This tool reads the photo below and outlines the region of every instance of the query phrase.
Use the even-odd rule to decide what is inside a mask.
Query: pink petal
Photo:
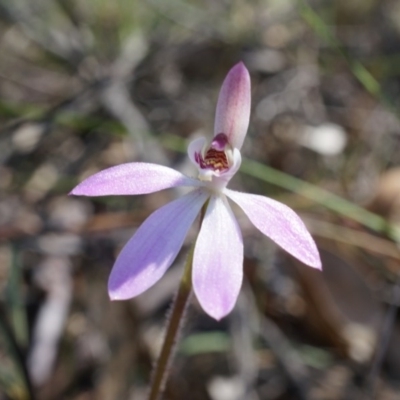
[[[322,268],[319,254],[315,243],[303,222],[295,212],[284,204],[263,196],[248,194],[225,189],[224,193],[231,199],[241,207],[250,220],[260,231],[271,239],[289,253],[307,265],[318,269]]]
[[[173,169],[163,166],[155,164],[136,162],[138,163],[127,163],[112,167],[99,172],[91,176],[82,182],[73,189],[70,194],[76,195],[93,196],[120,195],[135,195],[155,192],[163,189],[180,186],[201,186],[198,181],[190,178]]]
[[[182,246],[186,234],[209,195],[201,190],[195,190],[180,198],[169,203],[156,211],[148,217],[121,251],[110,274],[108,286],[110,298],[114,300],[124,300],[138,295],[145,291],[159,280],[174,260]]]
[[[245,138],[249,123],[251,100],[251,89],[249,72],[241,61],[233,67],[229,72],[224,81],[220,92],[217,105],[214,131],[214,135],[224,133],[228,136],[229,142],[235,148],[240,149]]]
[[[225,197],[213,196],[210,200],[195,247],[193,265],[193,283],[194,291],[203,309],[212,317],[218,320],[227,315],[234,307],[241,287],[243,274],[243,244],[240,229]]]

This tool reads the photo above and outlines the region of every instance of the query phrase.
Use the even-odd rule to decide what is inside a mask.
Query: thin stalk
[[[193,245],[189,254],[185,267],[184,273],[182,278],[176,295],[172,305],[172,309],[167,324],[167,329],[164,341],[152,378],[148,400],[158,400],[163,392],[169,371],[169,366],[170,366],[181,330],[191,293],[191,274],[194,246]]]
[[[183,275],[176,295],[172,305],[171,313],[167,321],[166,335],[164,341],[159,358],[153,372],[148,400],[159,400],[164,390],[169,371],[172,360],[181,331],[185,315],[192,291],[192,269],[194,250],[196,241],[194,241],[190,250],[185,266]],[[202,208],[200,215],[200,228],[208,205],[208,200]]]

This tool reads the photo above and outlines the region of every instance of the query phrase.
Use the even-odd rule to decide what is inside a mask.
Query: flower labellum
[[[235,305],[243,280],[243,242],[240,229],[228,202],[228,198],[239,206],[258,229],[289,253],[308,266],[321,270],[321,262],[315,243],[301,220],[293,210],[281,203],[266,197],[229,190],[225,187],[241,165],[241,155],[240,150],[246,135],[250,114],[250,75],[241,61],[230,70],[223,83],[218,99],[213,137],[211,141],[201,138],[195,140],[188,145],[189,158],[198,169],[197,179],[188,177],[168,167],[145,163],[127,163],[104,170],[86,179],[72,190],[71,194],[89,196],[120,195],[136,195],[156,192],[163,189],[181,186],[190,186],[195,188],[186,195],[163,206],[148,217],[121,251],[110,274],[108,287],[111,300],[124,300],[139,295],[157,282],[171,265],[181,248],[186,234],[203,207],[208,201],[200,231],[194,248],[192,279],[195,294],[204,311],[217,320],[227,315]]]

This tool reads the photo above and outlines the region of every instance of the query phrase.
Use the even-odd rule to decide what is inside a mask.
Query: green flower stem
[[[182,278],[176,295],[172,305],[172,310],[167,322],[167,329],[166,334],[159,358],[153,373],[150,392],[148,400],[158,400],[163,392],[169,371],[169,367],[173,357],[177,342],[179,338],[185,315],[192,291],[192,281],[191,277],[193,258],[194,248],[195,242],[194,242],[189,253]]]

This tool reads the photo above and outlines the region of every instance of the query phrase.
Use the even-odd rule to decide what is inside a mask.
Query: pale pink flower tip
[[[246,135],[249,124],[251,101],[251,91],[250,76],[248,71],[243,62],[239,62],[230,70],[223,83],[219,96],[217,105],[214,129],[214,135],[221,133],[226,134],[232,146],[240,150]]]

